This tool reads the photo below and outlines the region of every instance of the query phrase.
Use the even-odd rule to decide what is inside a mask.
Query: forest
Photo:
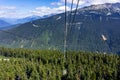
[[[120,80],[120,56],[116,54],[110,54],[96,53],[80,51],[67,51],[65,56],[64,53],[60,51],[46,50],[38,50],[20,49],[15,49],[0,47],[0,80]]]

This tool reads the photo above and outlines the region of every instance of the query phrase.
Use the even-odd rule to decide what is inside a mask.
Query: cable
[[[73,4],[73,0],[72,0],[70,13],[69,22],[69,26],[70,26],[72,13]]]
[[[64,41],[64,53],[66,53],[67,49],[67,34],[68,30],[67,19],[67,9],[66,8],[67,4],[67,0],[65,0],[65,29],[64,34],[65,34],[64,38],[65,36]],[[75,19],[78,7],[79,3],[79,0],[77,2],[76,8],[75,11],[72,22],[71,21],[72,12],[73,4],[73,0],[72,1],[70,14],[69,25],[70,28]],[[70,31],[71,33],[71,28]],[[71,24],[71,25],[70,26],[70,24]]]
[[[73,16],[73,20],[72,17],[72,12],[73,4],[73,0],[72,0],[71,5],[70,15],[69,20],[69,35],[71,35],[72,27],[72,26],[74,23],[74,22],[76,15],[79,3],[79,0],[77,2],[76,8]],[[70,40],[69,38],[68,40]]]
[[[72,22],[71,21],[71,25],[74,21],[76,17],[76,14],[78,9],[79,1],[81,0],[78,0],[77,3],[77,5],[75,11]]]
[[[64,37],[64,57],[66,57],[67,45],[67,7],[66,9],[67,4],[67,0],[65,0],[65,24]]]
[[[70,33],[69,31],[70,34],[71,32],[71,24],[72,14],[73,2],[75,0],[72,0],[71,4],[70,15],[68,24],[69,28]],[[68,33],[68,35],[69,35],[69,34]],[[68,38],[68,40],[69,40],[69,39]]]

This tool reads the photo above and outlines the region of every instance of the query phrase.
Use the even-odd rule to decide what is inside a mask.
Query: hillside
[[[83,8],[78,10],[75,21],[71,26],[68,26],[68,36],[67,38],[68,50],[79,50],[97,52],[105,52],[120,53],[120,29],[120,3],[115,3],[117,4],[110,4],[94,5],[86,7]],[[12,47],[24,48],[41,49],[49,49],[56,50],[54,49],[63,50],[64,32],[64,13],[60,14],[58,14],[44,19],[40,19],[23,24],[13,29],[7,31],[10,33],[6,33],[0,32],[0,42],[1,46]],[[73,10],[72,15],[74,12]]]
[[[66,60],[63,54],[64,53],[58,51],[44,50],[35,50],[19,49],[1,48],[0,49],[0,55],[4,56],[8,59],[0,59],[0,65],[3,65],[1,66],[0,67],[0,79],[3,80],[119,80],[120,78],[120,56],[113,54],[106,54],[83,52],[67,52]]]
[[[10,23],[8,23],[2,20],[0,20],[0,28],[8,26],[10,26]]]

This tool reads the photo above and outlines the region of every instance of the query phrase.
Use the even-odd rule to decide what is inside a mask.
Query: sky
[[[34,16],[34,15],[38,16],[42,16],[41,17],[45,15],[55,14],[64,12],[64,4],[65,0],[0,0],[0,17],[11,18],[22,18],[30,16]],[[79,7],[82,7],[94,4],[112,3],[114,3],[119,2],[120,4],[120,0],[80,0],[79,5]],[[67,10],[70,10],[70,5],[72,1],[73,0],[67,0]],[[76,5],[77,1],[78,0],[74,0],[74,6]]]

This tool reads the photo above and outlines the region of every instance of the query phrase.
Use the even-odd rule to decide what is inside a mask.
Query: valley
[[[69,17],[68,15],[67,24],[68,28],[67,39],[67,49],[70,50],[75,50],[79,51],[80,50],[84,51],[99,52],[119,53],[120,51],[120,30],[119,32],[120,26],[120,12],[117,8],[117,10],[115,10],[116,6],[118,8],[120,8],[119,3],[115,3],[117,4],[105,4],[97,5],[98,8],[96,8],[96,5],[88,6],[78,10],[74,23],[69,23]],[[0,44],[5,47],[20,48],[40,49],[46,50],[45,49],[57,50],[55,49],[63,51],[64,41],[64,16],[65,18],[64,13],[59,14],[55,15],[54,15],[47,18],[39,19],[29,22],[22,24],[14,28],[7,30],[9,33],[0,32]],[[8,33],[16,34],[14,35],[12,35]],[[69,12],[66,13],[69,15]],[[71,12],[74,13],[74,12],[75,11]],[[106,6],[111,6],[109,7]],[[72,15],[71,18],[73,17]]]

